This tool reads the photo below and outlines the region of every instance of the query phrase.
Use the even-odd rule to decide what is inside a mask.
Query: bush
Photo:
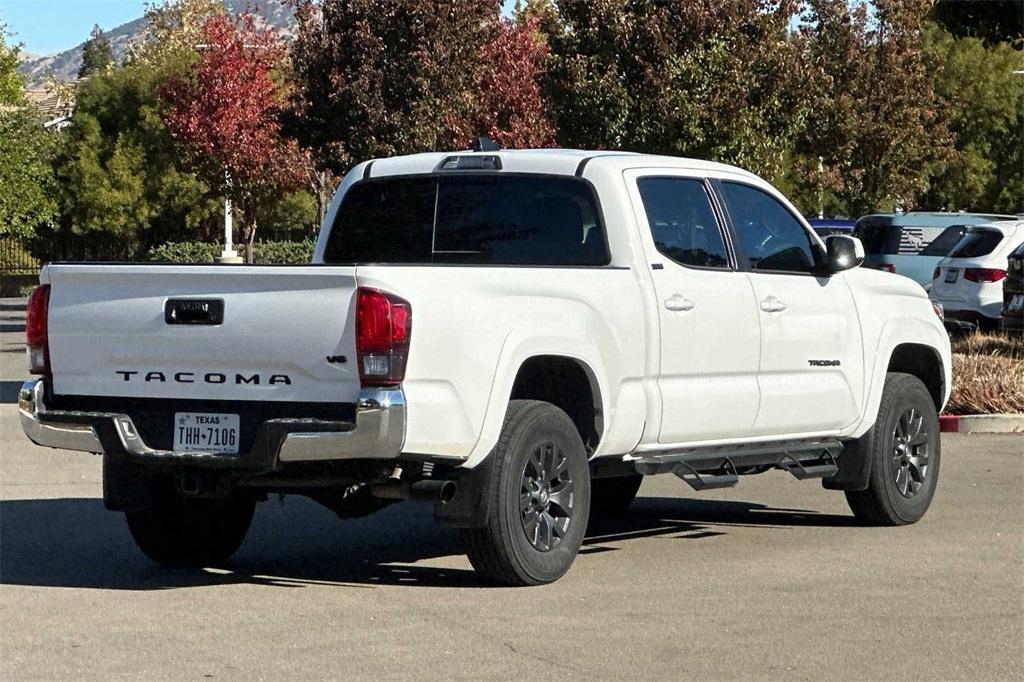
[[[167,242],[158,246],[151,248],[147,254],[146,259],[153,262],[188,263],[211,263],[222,252],[222,248],[216,244],[201,242]]]
[[[256,263],[267,264],[305,264],[311,261],[316,242],[310,238],[299,242],[281,241],[258,241],[254,243],[254,259]]]
[[[212,263],[222,251],[222,245],[203,242],[167,242],[149,250],[147,260],[154,262],[189,263]],[[254,261],[258,264],[304,264],[310,262],[316,242],[310,238],[300,242],[280,241],[258,241],[254,243]],[[236,245],[236,249],[241,254],[243,250]]]
[[[1024,336],[1015,336],[977,333],[954,340],[953,345],[953,390],[945,411],[949,414],[971,414],[1024,413]]]

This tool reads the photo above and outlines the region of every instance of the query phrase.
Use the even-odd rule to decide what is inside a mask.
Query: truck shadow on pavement
[[[486,587],[469,568],[430,565],[436,560],[463,554],[458,531],[436,527],[429,508],[400,503],[364,519],[342,521],[305,498],[289,497],[282,507],[273,499],[259,506],[247,540],[223,569],[191,570],[160,569],[134,547],[121,514],[107,511],[100,499],[86,498],[12,500],[0,502],[0,583],[14,585],[137,590],[154,590],[242,583],[295,588],[313,584],[369,588],[380,585],[452,587]],[[750,502],[640,497],[627,513],[612,519],[595,519],[590,525],[580,558],[624,548],[631,540],[657,536],[699,540],[727,534],[729,526],[753,526],[766,529],[806,526],[830,527],[854,524],[850,517],[771,507]]]

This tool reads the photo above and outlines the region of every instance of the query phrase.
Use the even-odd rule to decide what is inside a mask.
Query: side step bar
[[[843,445],[837,440],[818,440],[814,441],[792,441],[735,446],[719,446],[704,448],[692,448],[679,451],[637,457],[630,460],[636,472],[643,475],[673,473],[696,490],[732,487],[737,483],[741,470],[752,467],[761,468],[765,467],[783,469],[799,480],[830,477],[838,472],[838,457]]]
[[[719,472],[700,472],[684,462],[679,462],[673,472],[679,478],[688,484],[692,488],[699,491],[704,490],[733,487],[739,482],[739,477],[732,463],[727,458]]]

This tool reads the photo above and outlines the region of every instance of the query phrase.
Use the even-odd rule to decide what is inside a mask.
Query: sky
[[[142,16],[147,0],[0,0],[0,22],[6,23],[8,32],[13,33],[13,43],[24,43],[24,51],[34,55],[44,55],[65,50],[75,46],[86,40],[94,24],[98,24],[102,29],[107,30]],[[514,4],[514,0],[504,0],[506,13]]]
[[[14,34],[11,42],[22,43],[26,52],[37,55],[42,55],[61,51],[75,46],[87,39],[94,24],[99,24],[105,31],[142,16],[147,0],[0,0],[0,21],[6,23],[8,32]]]

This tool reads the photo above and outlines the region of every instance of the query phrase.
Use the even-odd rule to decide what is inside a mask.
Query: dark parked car
[[[1024,332],[1024,242],[1010,254],[1008,260],[1007,275],[1003,283],[1003,295],[1004,303],[1002,312],[1003,316],[1001,324],[1003,329],[1020,332]]]

